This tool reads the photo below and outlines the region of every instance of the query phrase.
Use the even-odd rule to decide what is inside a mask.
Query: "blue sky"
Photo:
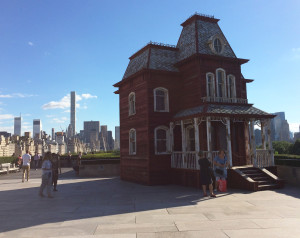
[[[300,120],[300,76],[299,72],[300,60],[300,1],[296,0],[249,1],[245,0],[210,1],[198,0],[154,0],[150,1],[132,0],[43,0],[28,0],[24,1],[0,0],[0,130],[13,132],[13,117],[22,113],[23,121],[22,131],[32,131],[32,119],[42,119],[43,128],[48,134],[53,127],[57,132],[61,128],[65,129],[69,123],[69,92],[74,91],[79,95],[77,103],[77,131],[83,128],[83,121],[92,120],[99,120],[101,125],[108,125],[108,129],[114,131],[114,127],[119,125],[119,113],[118,96],[113,93],[116,89],[112,85],[121,80],[131,55],[150,41],[172,44],[176,45],[182,28],[180,24],[196,12],[212,15],[220,19],[219,24],[229,43],[238,57],[251,60],[241,67],[244,77],[256,80],[248,86],[248,98],[250,103],[267,112],[284,111],[292,131],[298,131]]]

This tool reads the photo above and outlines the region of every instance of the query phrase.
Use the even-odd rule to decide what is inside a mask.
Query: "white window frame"
[[[194,151],[190,150],[191,146],[191,143],[189,135],[189,132],[192,128],[194,131],[194,135],[195,135],[195,129],[193,125],[188,125],[190,126],[186,127],[185,131],[186,137],[185,136],[186,140],[186,145],[187,151],[191,152],[195,152],[195,150]],[[194,138],[193,139],[195,144],[196,142],[195,140],[195,136]],[[196,149],[196,144],[195,145],[195,149]]]
[[[129,109],[128,114],[129,112],[129,116],[137,114],[136,113],[136,107],[135,103],[136,101],[135,92],[131,92],[128,97],[128,101]],[[133,101],[133,105],[134,104],[132,108],[132,104],[130,100],[131,98],[132,95],[134,99]]]
[[[153,91],[154,99],[154,111],[157,112],[169,112],[169,98],[168,89],[161,87],[157,87],[159,88],[155,88]],[[165,92],[165,96],[164,100],[165,104],[165,110],[158,110],[156,107],[156,92],[157,90],[161,90]]]
[[[132,127],[129,131],[129,155],[136,155],[137,148],[136,137],[136,130],[133,128]],[[135,146],[135,152],[132,151],[131,143],[130,138],[131,140],[131,133],[134,132],[134,138],[135,142],[134,140]]]
[[[209,72],[207,73],[206,74],[206,93],[207,97],[213,97],[211,98],[215,97],[215,77],[213,73]],[[211,87],[212,87],[210,90],[208,80],[209,76],[212,76],[212,83]],[[210,91],[212,92],[212,95],[210,96],[208,96]]]
[[[156,155],[165,154],[170,154],[170,132],[168,127],[164,126],[159,126],[155,128],[154,133],[154,141],[155,153]],[[158,152],[157,149],[157,130],[160,130],[161,129],[166,131],[166,152]]]
[[[224,69],[220,68],[216,69],[216,79],[217,97],[220,98],[222,97],[220,97],[219,86],[218,75],[218,71],[222,71],[224,75],[223,79],[222,94],[223,94],[222,98],[226,98],[227,97],[226,88],[226,71]]]
[[[236,96],[236,83],[235,76],[231,74],[230,73],[227,77],[227,92],[228,98],[230,94],[231,97],[229,98],[234,98],[235,100]],[[231,89],[229,82],[229,78],[231,77],[232,79],[232,86],[233,86]]]

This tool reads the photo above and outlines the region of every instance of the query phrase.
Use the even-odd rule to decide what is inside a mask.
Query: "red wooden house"
[[[213,17],[195,14],[182,23],[182,31],[176,46],[155,43],[151,42],[131,56],[128,66],[122,80],[113,86],[120,88],[115,92],[119,94],[120,104],[120,129],[121,179],[149,185],[175,183],[190,186],[198,186],[199,167],[197,161],[198,157],[197,152],[204,151],[211,160],[219,149],[224,149],[230,162],[229,181],[232,187],[244,187],[255,190],[266,185],[278,183],[279,179],[267,170],[258,168],[270,167],[274,165],[273,153],[270,136],[270,120],[273,116],[254,107],[247,100],[246,84],[254,81],[244,78],[241,72],[241,65],[249,61],[245,59],[237,58],[221,30],[218,24],[219,19]],[[263,150],[256,150],[254,135],[254,127],[255,123],[262,127],[262,134]],[[264,183],[257,178],[259,172],[265,176],[264,181],[270,181]],[[267,141],[270,146],[267,149]]]

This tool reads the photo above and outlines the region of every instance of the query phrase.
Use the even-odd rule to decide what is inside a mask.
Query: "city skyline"
[[[121,80],[129,61],[128,57],[141,48],[150,41],[177,44],[174,40],[181,30],[179,25],[195,12],[213,15],[220,20],[219,24],[226,34],[235,54],[239,57],[249,59],[249,63],[242,68],[244,76],[255,80],[248,87],[248,99],[255,106],[269,113],[284,111],[291,131],[295,132],[299,130],[300,111],[295,102],[300,101],[300,95],[297,93],[300,87],[297,70],[300,60],[300,35],[297,22],[300,3],[296,1],[273,1],[271,5],[263,4],[259,1],[228,1],[223,4],[217,1],[206,2],[202,1],[158,1],[146,2],[142,5],[135,1],[130,4],[120,1],[103,2],[89,1],[84,3],[74,0],[71,5],[60,1],[52,1],[51,4],[38,1],[21,2],[4,0],[0,4],[0,20],[5,23],[0,26],[0,30],[5,33],[0,39],[1,50],[0,63],[0,131],[7,131],[13,134],[14,118],[22,113],[22,134],[26,131],[32,131],[32,119],[39,118],[43,123],[43,130],[50,134],[53,127],[56,131],[65,130],[70,122],[70,91],[76,91],[76,120],[77,134],[83,127],[83,121],[98,121],[112,130],[119,125],[119,102],[112,84]],[[168,12],[171,4],[173,10]]]

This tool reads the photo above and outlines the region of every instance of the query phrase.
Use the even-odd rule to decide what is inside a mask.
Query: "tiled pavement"
[[[272,191],[262,191],[253,193],[239,190],[230,190],[226,193],[217,195],[216,199],[202,198],[202,193],[196,189],[172,185],[166,186],[144,186],[122,181],[118,178],[76,178],[72,170],[64,169],[59,181],[58,192],[54,193],[54,199],[38,197],[38,191],[41,181],[41,171],[31,171],[31,179],[26,183],[21,183],[21,173],[0,176],[0,237],[32,237],[109,238],[150,238],[173,237],[178,238],[221,237],[253,237],[257,238],[262,237],[300,237],[300,189],[295,187],[287,187],[283,189]]]

